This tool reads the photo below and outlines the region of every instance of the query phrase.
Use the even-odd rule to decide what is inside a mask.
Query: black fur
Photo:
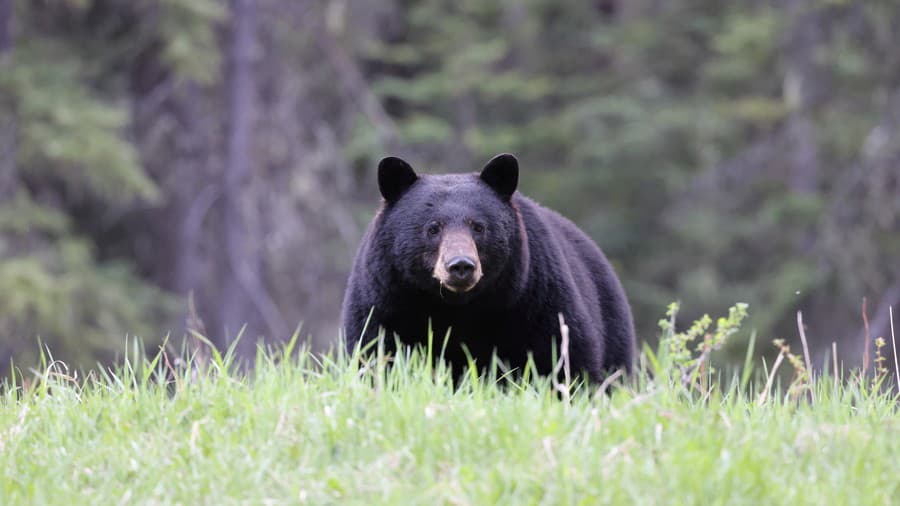
[[[381,326],[407,344],[425,343],[430,319],[437,352],[447,329],[452,328],[445,356],[457,373],[467,365],[465,350],[482,366],[489,363],[493,352],[508,365],[521,369],[531,353],[540,374],[549,374],[553,367],[553,350],[559,347],[558,313],[562,313],[570,330],[570,362],[574,373],[586,372],[592,381],[601,381],[606,371],[622,368],[630,372],[634,361],[635,341],[631,312],[624,292],[609,262],[597,246],[569,220],[515,192],[518,180],[518,165],[513,155],[499,155],[487,164],[481,174],[416,175],[408,164],[396,158],[386,158],[379,166],[379,183],[385,202],[367,230],[353,266],[343,306],[343,324],[350,349],[362,339],[364,343],[374,338]],[[435,231],[434,223],[442,230],[467,226],[475,240],[484,277],[467,293],[453,293],[431,276],[441,235]],[[371,310],[372,317],[364,336],[363,328]]]

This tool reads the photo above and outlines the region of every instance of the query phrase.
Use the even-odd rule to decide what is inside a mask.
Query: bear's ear
[[[499,154],[490,160],[483,169],[481,173],[480,178],[502,196],[509,199],[516,190],[518,182],[518,161],[512,154]]]
[[[418,177],[410,165],[402,159],[395,157],[386,157],[379,162],[378,169],[378,181],[380,193],[388,203],[392,203],[399,199],[402,194],[417,181]]]

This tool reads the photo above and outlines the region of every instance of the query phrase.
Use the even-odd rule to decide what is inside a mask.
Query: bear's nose
[[[458,256],[453,258],[446,264],[446,268],[451,277],[451,281],[455,283],[466,283],[470,282],[476,269],[476,265],[474,260],[464,256]]]

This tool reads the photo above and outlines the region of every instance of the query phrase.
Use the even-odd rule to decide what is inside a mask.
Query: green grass
[[[360,369],[345,358],[319,360],[307,352],[269,352],[247,376],[231,372],[230,358],[214,356],[204,374],[182,369],[174,382],[164,358],[131,360],[114,372],[77,381],[57,363],[26,386],[7,387],[0,408],[0,504],[604,504],[900,504],[900,420],[895,400],[855,381],[836,383],[826,375],[789,394],[773,389],[761,403],[763,377],[741,389],[739,376],[706,390],[684,387],[662,358],[647,353],[637,378],[598,396],[581,388],[566,404],[548,379],[533,379],[497,388],[495,379],[466,377],[456,389],[442,366],[434,369],[416,353],[399,357],[389,370],[377,358]]]

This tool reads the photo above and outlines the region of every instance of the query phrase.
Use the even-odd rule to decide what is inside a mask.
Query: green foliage
[[[0,264],[0,325],[3,333],[4,351],[13,356],[16,362],[27,366],[38,363],[37,338],[51,347],[60,359],[77,366],[92,366],[98,360],[108,361],[121,352],[127,334],[142,336],[149,345],[160,341],[159,322],[169,318],[177,309],[176,299],[143,282],[123,262],[106,262],[99,265],[91,250],[91,242],[74,237],[69,229],[62,227],[47,234],[42,240],[33,235],[26,256],[17,252],[16,236],[0,235],[0,253],[6,258]]]
[[[68,218],[62,213],[49,207],[40,205],[34,202],[27,192],[21,191],[13,195],[11,200],[0,206],[0,241],[4,240],[4,234],[11,236],[19,236],[31,231],[50,234],[62,234],[68,226]],[[0,244],[4,244],[4,248],[0,251],[5,254],[11,254],[11,247],[6,245],[7,240]]]
[[[92,97],[86,87],[79,63],[66,58],[54,58],[61,51],[59,46],[41,42],[17,49],[17,62],[6,75],[11,84],[6,88],[11,95],[10,102],[16,105],[8,112],[15,115],[19,128],[18,165],[24,177],[49,177],[64,182],[71,191],[93,193],[103,200],[114,201],[136,197],[145,198],[157,198],[156,186],[144,173],[138,162],[134,147],[121,136],[128,119],[126,111],[99,98]]]
[[[203,83],[213,83],[220,75],[221,60],[215,30],[216,24],[225,20],[227,11],[223,4],[214,0],[161,0],[160,5],[160,13],[158,35],[164,45],[164,60],[171,65],[182,79]]]
[[[13,140],[15,157],[0,170],[12,170],[11,197],[0,203],[0,353],[26,368],[38,362],[38,339],[53,348],[58,357],[80,368],[112,359],[121,349],[127,335],[141,335],[149,345],[159,341],[162,326],[177,314],[177,300],[136,273],[128,258],[100,256],[98,240],[89,233],[96,228],[96,209],[106,215],[126,212],[131,206],[161,204],[159,189],[145,169],[128,131],[131,126],[129,67],[136,58],[156,49],[159,39],[175,76],[185,79],[214,80],[218,66],[215,23],[222,19],[223,8],[213,0],[166,0],[156,7],[147,2],[117,3],[84,0],[63,2],[16,2],[10,51],[0,59],[0,115],[11,120],[0,125]]]
[[[659,321],[659,327],[661,331],[660,352],[654,367],[658,375],[667,375],[677,371],[679,380],[692,387],[703,367],[709,367],[710,354],[726,345],[729,338],[739,331],[742,323],[748,315],[748,304],[738,303],[730,308],[727,317],[717,318],[715,330],[711,331],[712,318],[707,314],[694,321],[687,330],[680,332],[676,331],[676,320],[680,306],[678,302],[669,304],[666,313],[666,318]],[[692,348],[693,343],[697,344]]]

